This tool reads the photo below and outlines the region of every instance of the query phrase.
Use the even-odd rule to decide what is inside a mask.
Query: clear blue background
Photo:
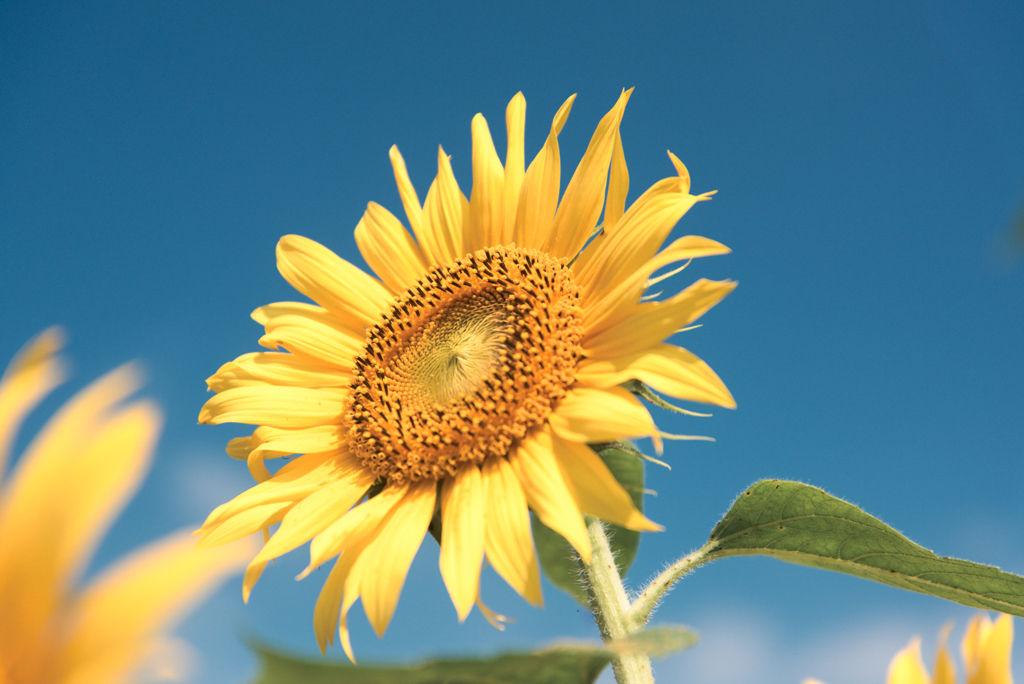
[[[694,192],[721,191],[686,215],[674,234],[703,234],[732,246],[734,254],[696,262],[684,277],[736,278],[739,288],[679,342],[708,360],[732,390],[740,407],[705,420],[656,414],[666,431],[711,434],[717,443],[670,443],[671,472],[649,469],[649,514],[668,530],[645,538],[632,577],[636,583],[701,543],[734,496],[757,478],[780,477],[812,482],[863,507],[939,553],[987,562],[1024,574],[1024,270],[1004,239],[1024,197],[1024,3],[985,3],[608,3],[63,3],[5,2],[0,10],[0,279],[3,324],[0,357],[6,361],[32,335],[55,322],[67,326],[76,374],[26,425],[29,433],[75,389],[128,359],[143,359],[150,378],[145,392],[163,405],[168,420],[153,472],[101,549],[96,568],[163,532],[199,523],[212,508],[250,485],[244,466],[223,454],[223,443],[246,428],[196,426],[208,375],[240,353],[256,350],[260,328],[247,317],[256,306],[297,296],[275,271],[274,244],[283,233],[303,233],[361,264],[351,233],[370,199],[401,212],[386,151],[398,143],[422,198],[436,169],[437,144],[444,144],[465,192],[470,188],[470,118],[482,111],[504,151],[504,107],[518,89],[527,96],[527,159],[539,150],[557,107],[572,93],[580,94],[561,137],[564,180],[622,87],[636,87],[621,128],[635,197],[672,170],[664,151],[671,148],[691,170]],[[795,683],[807,675],[838,684],[883,680],[889,658],[917,632],[930,655],[940,625],[956,619],[955,642],[972,610],[863,581],[763,559],[734,559],[703,568],[678,585],[655,619],[690,624],[704,636],[699,648],[655,665],[662,681]],[[597,635],[589,616],[549,585],[546,610],[532,610],[488,570],[483,591],[492,607],[518,620],[501,634],[474,614],[460,627],[439,577],[436,547],[429,539],[418,554],[386,638],[376,639],[358,606],[352,615],[355,651],[365,661],[501,651]],[[244,682],[256,671],[240,635],[313,655],[312,609],[324,572],[296,584],[303,550],[270,567],[246,607],[235,578],[178,630],[202,652],[198,682]]]

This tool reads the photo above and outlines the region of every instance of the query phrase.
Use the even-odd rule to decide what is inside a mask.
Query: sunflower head
[[[574,100],[570,97],[555,116],[545,145],[527,168],[524,153],[525,99],[518,93],[507,108],[508,150],[503,165],[481,115],[472,120],[473,187],[468,200],[459,188],[444,150],[439,150],[437,175],[422,204],[396,148],[390,158],[410,231],[387,209],[371,202],[355,231],[356,244],[376,278],[305,237],[285,236],[277,247],[280,274],[316,304],[288,302],[263,306],[252,315],[266,330],[259,343],[273,351],[247,354],[223,366],[207,383],[216,393],[199,414],[201,423],[239,422],[257,425],[253,435],[232,440],[228,452],[247,461],[259,484],[213,512],[202,529],[202,545],[221,543],[281,523],[246,573],[246,596],[268,561],[312,540],[309,571],[335,557],[313,619],[322,649],[338,627],[350,657],[345,614],[359,598],[379,635],[389,622],[410,563],[438,506],[441,519],[441,572],[461,620],[478,601],[479,575],[484,558],[530,603],[541,603],[539,574],[530,531],[529,512],[567,539],[585,561],[591,556],[583,513],[635,530],[661,529],[642,515],[588,443],[651,436],[660,450],[660,434],[645,406],[621,385],[633,379],[676,398],[733,407],[732,397],[714,372],[693,353],[663,342],[720,301],[735,283],[703,280],[660,302],[644,296],[657,269],[729,250],[713,240],[688,235],[660,249],[678,219],[705,195],[691,196],[689,173],[670,152],[676,173],[651,187],[626,208],[629,178],[618,128],[631,91],[625,91],[598,127],[561,199],[558,137]],[[271,475],[265,459],[300,454]]]
[[[429,272],[414,289],[401,295],[380,322],[367,331],[365,351],[356,361],[350,395],[352,403],[348,413],[350,444],[365,466],[390,483],[454,477],[465,462],[480,466],[488,456],[502,457],[530,430],[541,425],[574,382],[574,370],[581,353],[582,324],[578,290],[564,261],[535,250],[523,250],[510,245],[483,249]]]

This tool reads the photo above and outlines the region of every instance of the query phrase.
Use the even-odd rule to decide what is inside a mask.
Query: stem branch
[[[676,581],[700,565],[708,561],[707,555],[717,546],[717,542],[710,541],[704,546],[680,559],[667,568],[650,582],[628,609],[627,618],[633,626],[633,630],[638,630],[646,624],[654,610]]]

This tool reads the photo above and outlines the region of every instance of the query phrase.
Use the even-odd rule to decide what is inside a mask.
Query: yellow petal
[[[663,531],[663,527],[651,521],[638,511],[629,495],[604,463],[587,444],[562,439],[556,432],[553,436],[553,450],[565,481],[569,484],[581,511],[628,529],[639,531]]]
[[[615,137],[632,89],[624,91],[613,108],[600,121],[584,155],[565,191],[555,216],[551,233],[547,242],[547,251],[555,256],[572,258],[583,246],[593,231],[602,212],[611,158],[615,143]]]
[[[305,237],[288,234],[279,240],[277,248],[277,262],[280,273],[293,287],[325,308],[344,325],[355,329],[371,326],[377,322],[381,313],[391,304],[392,296],[383,285],[360,269],[341,258],[325,247]]]
[[[625,270],[633,267],[634,263],[616,263],[612,269],[608,269],[603,280],[581,285],[586,293],[583,298],[585,325],[592,336],[598,334],[631,314],[648,286],[650,274],[659,268],[681,261],[719,254],[729,254],[729,248],[718,242],[697,236],[685,236],[647,260],[639,262],[635,270]],[[592,277],[596,271],[588,265],[584,268]],[[592,263],[600,262],[603,258],[597,257]]]
[[[319,595],[314,611],[314,630],[322,655],[326,654],[326,647],[333,644],[335,631],[338,627],[339,616],[344,588],[352,567],[368,540],[364,540],[358,544],[351,547],[336,561]],[[342,627],[342,642],[346,653],[352,662],[356,663],[348,636],[347,628]]]
[[[617,358],[596,360],[584,359],[579,365],[576,372],[577,382],[585,386],[599,388],[610,388],[632,379],[640,380],[657,391],[679,399],[735,408],[735,401],[723,382],[705,362],[687,350],[667,344],[661,344],[649,349]]]
[[[236,514],[215,525],[211,525],[208,529],[204,526],[203,535],[196,545],[196,549],[205,549],[212,548],[244,538],[281,521],[286,513],[295,505],[294,500],[261,504],[257,504],[240,511]]]
[[[500,631],[504,631],[505,627],[503,623],[510,623],[515,621],[492,610],[485,604],[477,598],[476,604],[485,618],[492,626]]]
[[[553,453],[552,434],[545,429],[522,440],[518,448],[511,453],[508,459],[523,489],[530,507],[542,522],[567,540],[579,554],[585,563],[590,563],[591,545],[583,518],[575,499],[563,476]]]
[[[591,254],[577,263],[576,271],[582,286],[595,288],[597,297],[613,288],[619,280],[634,272],[654,256],[676,223],[696,202],[710,199],[711,193],[695,196],[689,194],[689,176],[673,154],[669,154],[681,176],[663,179],[644,192],[615,225],[614,231],[607,229],[603,237],[586,250]]]
[[[422,542],[434,510],[436,485],[433,480],[427,479],[410,486],[407,496],[391,511],[388,519],[382,524],[375,537],[361,554],[352,570],[353,578],[357,583],[367,617],[379,637],[384,634],[398,601],[404,581],[411,563]]]
[[[463,228],[463,204],[465,200],[454,177],[448,157],[439,146],[438,157],[438,173],[428,192],[424,205],[423,221],[423,232],[420,243],[428,262],[429,267],[447,264],[465,255]]]
[[[506,110],[507,149],[504,173],[504,207],[505,215],[500,244],[507,244],[514,241],[514,233],[519,196],[525,173],[525,154],[524,149],[526,102],[523,95],[520,91],[510,101]]]
[[[211,512],[201,529],[200,548],[216,544],[215,533],[220,537],[225,534],[218,529],[230,521],[236,526],[235,518],[245,515],[252,521],[241,528],[236,537],[245,536],[263,528],[262,519],[282,506],[290,506],[317,491],[325,485],[342,479],[352,470],[362,468],[359,459],[351,454],[335,452],[306,454],[288,462],[270,479],[254,486],[218,507]],[[254,514],[261,511],[263,516]]]
[[[329,452],[340,449],[347,441],[347,431],[345,427],[337,425],[324,425],[314,427],[292,430],[261,426],[256,429],[250,439],[253,449],[293,454],[298,453],[308,454]]]
[[[610,441],[625,438],[651,437],[660,451],[659,433],[647,409],[628,391],[619,387],[600,389],[578,387],[568,392],[548,420],[554,432],[566,440],[584,443]]]
[[[611,233],[624,213],[629,184],[629,177],[628,170],[625,160],[620,131],[616,127],[609,179],[609,185],[603,224],[606,233]]]
[[[256,352],[243,355],[221,366],[215,374],[206,380],[208,389],[214,392],[221,392],[227,389],[255,385],[286,385],[298,387],[347,387],[351,381],[352,373],[339,369],[303,363],[291,354],[275,352]]]
[[[538,565],[533,544],[527,500],[521,485],[508,461],[503,457],[492,457],[487,459],[481,469],[482,480],[485,493],[485,545],[487,559],[501,577],[526,600],[536,606],[543,605]]]
[[[389,151],[389,155],[399,193],[410,225],[422,246],[423,240],[421,236],[422,226],[422,209],[416,191],[410,180],[404,160],[399,152],[397,146],[393,145]]]
[[[285,515],[278,530],[254,559],[253,563],[266,562],[287,553],[308,541],[339,519],[363,497],[376,478],[375,474],[367,468],[356,467],[338,475],[339,480],[323,486],[300,502]]]
[[[890,663],[887,679],[887,684],[932,684],[921,658],[920,645],[920,639],[914,638],[908,647],[898,653]]]
[[[278,302],[259,307],[250,314],[251,318],[260,325],[264,326],[274,317],[286,315],[307,315],[313,318],[317,319],[330,314],[324,307],[303,302]],[[354,326],[352,330],[360,330],[362,326]]]
[[[226,453],[232,458],[240,460],[246,460],[255,446],[251,436],[247,436],[230,439],[226,448]]]
[[[665,301],[643,303],[634,308],[634,313],[595,335],[586,334],[582,342],[585,357],[599,359],[606,359],[623,356],[650,348],[656,342],[660,342],[694,321],[716,304],[735,288],[736,283],[732,281],[714,281],[700,279],[681,292]]]
[[[504,243],[505,194],[504,189],[504,169],[497,155],[486,121],[481,114],[476,114],[472,121],[472,158],[473,182],[470,199],[470,208],[466,223],[464,238],[464,249],[466,253],[472,252],[485,247]]]
[[[658,269],[678,262],[706,256],[725,254],[731,252],[729,248],[716,241],[698,236],[684,236],[674,241],[671,245],[637,267],[634,271],[618,274],[606,283],[587,288],[583,298],[584,324],[590,335],[595,335],[628,317],[633,313],[648,284],[649,277]]]
[[[0,483],[2,481],[14,437],[25,416],[33,410],[43,398],[62,382],[65,376],[64,365],[56,355],[63,346],[63,333],[59,328],[53,327],[39,334],[23,346],[17,353],[0,380]]]
[[[233,422],[293,429],[338,423],[345,410],[345,392],[340,390],[291,387],[259,386],[245,386],[226,390],[209,399],[200,412],[199,423],[216,424]]]
[[[519,195],[513,241],[519,246],[529,249],[539,249],[544,245],[550,233],[557,206],[560,187],[560,160],[559,147],[557,138],[569,115],[575,94],[563,103],[553,119],[549,135],[542,149],[531,163],[526,173]]]
[[[247,604],[250,598],[251,593],[255,585],[269,562],[261,562],[259,563],[250,563],[246,568],[243,579],[243,602]],[[269,533],[269,529],[263,528],[264,535]]]
[[[371,538],[390,513],[392,509],[403,501],[408,493],[409,484],[399,486],[387,486],[375,497],[355,507],[315,537],[310,548],[310,566],[299,576],[299,580],[306,576],[314,569],[362,540]]]
[[[259,341],[260,345],[270,349],[283,348],[295,355],[298,360],[307,364],[324,366],[333,370],[351,371],[357,358],[363,351],[365,336],[362,332],[354,334],[351,330],[333,321],[328,314],[317,319],[304,315],[281,315],[270,319],[265,325],[266,333]]]
[[[400,294],[416,283],[427,270],[425,258],[420,248],[410,234],[388,210],[371,201],[355,230],[355,239],[360,252],[368,264],[394,294]]]
[[[447,478],[443,483],[441,500],[442,532],[441,550],[439,563],[441,574],[458,614],[460,622],[465,620],[478,597],[481,566],[484,555],[485,505],[485,493],[480,470],[473,462],[463,465],[455,477]]]
[[[202,552],[195,552],[193,540],[188,532],[179,532],[134,552],[106,571],[90,585],[74,606],[76,629],[66,651],[65,667],[81,681],[122,681],[141,664],[137,659],[147,653],[143,646],[159,632],[169,628],[229,576],[238,572],[255,550],[255,542],[248,541]]]

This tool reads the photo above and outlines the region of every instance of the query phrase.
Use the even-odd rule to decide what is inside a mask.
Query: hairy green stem
[[[630,617],[631,606],[612,554],[604,526],[600,520],[587,516],[586,521],[592,549],[591,563],[585,565],[591,609],[595,616],[604,641],[608,642],[624,638],[640,630],[643,625],[637,623]],[[612,664],[617,684],[654,684],[653,673],[649,657],[643,654],[620,655]]]
[[[654,610],[675,583],[685,575],[700,565],[709,560],[707,556],[717,545],[717,541],[710,541],[704,546],[680,559],[667,568],[650,582],[628,609],[627,617],[634,630],[639,630],[646,624]]]

